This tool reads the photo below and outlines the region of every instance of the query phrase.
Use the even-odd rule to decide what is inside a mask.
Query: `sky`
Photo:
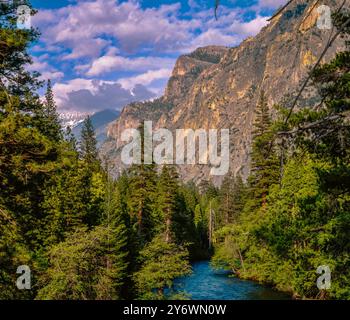
[[[267,19],[287,0],[222,0],[218,12],[218,21],[214,16],[214,0],[129,0],[125,1],[107,0],[31,0],[32,6],[39,11],[32,19],[32,25],[38,28],[41,33],[39,41],[33,45],[30,51],[33,57],[33,64],[28,68],[40,72],[43,80],[51,79],[57,104],[60,112],[95,112],[106,109],[120,109],[129,102],[150,99],[162,95],[177,58],[198,48],[209,45],[238,46],[245,38],[256,35],[267,23]]]

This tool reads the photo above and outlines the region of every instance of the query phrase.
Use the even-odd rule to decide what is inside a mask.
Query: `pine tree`
[[[218,196],[218,190],[212,182],[212,181],[203,179],[200,183],[199,185],[199,189],[201,193],[201,194],[205,195],[209,198],[214,198]]]
[[[87,163],[89,167],[97,167],[95,166],[99,164],[97,146],[97,141],[95,135],[95,133],[90,116],[89,116],[84,120],[83,125],[81,132],[80,151],[82,159]]]
[[[15,285],[17,274],[14,272],[17,268],[19,266],[30,262],[30,257],[29,252],[23,243],[23,239],[21,239],[16,221],[11,214],[4,209],[0,204],[0,300],[25,299],[31,298],[29,293],[18,290]]]
[[[154,219],[155,215],[155,207],[156,199],[155,201],[156,182],[157,174],[154,165],[146,165],[143,164],[139,165],[135,165],[130,168],[129,174],[130,176],[128,200],[128,206],[131,217],[132,218],[133,228],[138,238],[141,245],[150,240],[155,231],[155,223]]]
[[[47,90],[45,95],[45,99],[43,111],[43,115],[46,121],[45,122],[46,129],[44,133],[55,141],[60,141],[63,137],[62,130],[61,126],[53,93],[51,84],[51,80],[48,80],[47,85]]]
[[[43,288],[39,290],[37,299],[68,300],[93,300],[97,299],[110,300],[121,299],[120,291],[124,281],[126,268],[125,259],[127,254],[125,250],[125,226],[116,221],[115,225],[102,225],[97,227],[90,231],[85,228],[77,228],[73,233],[69,234],[66,240],[54,246],[50,249],[49,266],[46,277],[46,283]]]
[[[244,205],[244,199],[243,195],[244,189],[244,185],[240,174],[235,177],[231,174],[225,177],[219,192],[220,208],[219,207],[221,217],[220,219],[219,226],[224,226],[236,222],[239,216],[242,212]]]
[[[71,163],[67,164],[60,174],[53,176],[49,184],[45,184],[44,199],[41,204],[41,211],[46,212],[45,221],[45,231],[42,235],[43,241],[47,246],[57,243],[64,240],[67,234],[79,227],[84,227],[87,223],[87,217],[89,213],[90,195],[91,186],[90,179],[86,185],[85,172],[85,167],[75,159],[71,159]]]
[[[270,186],[278,182],[279,176],[279,164],[274,145],[274,134],[271,127],[271,120],[266,96],[262,90],[256,109],[256,118],[254,123],[253,138],[251,157],[251,174],[249,178],[250,190],[251,196],[253,197],[257,207],[266,204],[266,199]]]
[[[255,137],[262,136],[267,133],[269,132],[271,125],[271,120],[269,108],[267,98],[265,92],[262,90],[260,93],[259,100],[255,110],[255,114],[254,129],[252,133],[254,138]]]
[[[36,40],[38,35],[34,29],[28,30],[19,30],[16,26],[16,6],[4,4],[0,6],[0,114],[0,185],[1,193],[0,198],[5,210],[15,218],[20,234],[31,249],[41,245],[39,238],[45,214],[40,209],[40,204],[43,199],[43,187],[53,174],[59,165],[58,161],[61,147],[45,133],[45,127],[46,119],[43,115],[43,106],[36,91],[41,86],[36,73],[31,73],[27,71],[26,65],[31,63],[31,59],[27,51],[28,47]]]
[[[220,227],[228,224],[232,222],[233,214],[233,205],[234,191],[235,193],[234,186],[234,178],[232,174],[228,174],[224,179],[221,187],[219,192],[220,206],[220,217],[218,223],[218,227]]]
[[[80,178],[83,184],[81,200],[86,204],[86,210],[83,222],[84,221],[89,226],[96,226],[98,223],[101,217],[103,205],[104,191],[104,183],[103,179],[104,173],[102,169],[98,154],[97,143],[94,130],[91,119],[89,116],[84,120],[81,132],[80,150],[81,166]]]
[[[172,242],[166,242],[162,236],[157,236],[140,252],[140,258],[142,263],[141,268],[138,272],[135,273],[134,278],[139,297],[142,299],[149,299],[160,300],[167,299],[165,292],[166,287],[171,289],[173,282],[173,280],[179,277],[188,275],[192,272],[188,260],[188,253],[187,249]]]
[[[34,112],[41,109],[40,105],[26,103],[24,97],[28,94],[31,98],[34,92],[41,86],[41,81],[38,80],[38,73],[34,72],[29,72],[25,65],[32,63],[32,59],[27,51],[28,47],[38,39],[39,33],[34,28],[28,29],[18,29],[16,24],[17,18],[17,5],[8,0],[8,3],[2,3],[0,7],[0,27],[1,31],[0,36],[0,106],[7,105],[6,111],[15,110],[29,111]],[[14,100],[12,96],[16,96],[21,98],[21,104],[13,105]],[[29,2],[24,0],[25,4],[31,7]]]
[[[144,164],[144,135],[143,124],[139,127],[139,131],[141,134],[141,164],[136,164],[132,165],[128,172],[129,178],[128,211],[129,210],[131,217],[134,231],[138,239],[139,245],[142,247],[146,242],[151,240],[156,231],[157,216],[155,208],[156,200],[157,174],[155,164]]]
[[[239,218],[239,217],[242,213],[246,202],[246,187],[244,183],[240,174],[239,174],[235,177],[234,182],[234,193],[233,202],[232,217],[232,221],[236,223]]]
[[[104,281],[100,281],[107,284],[107,288],[112,288],[114,293],[118,293],[118,297],[124,296],[128,292],[125,292],[125,285],[128,284],[128,279],[127,272],[130,270],[129,265],[131,261],[130,258],[130,249],[132,249],[132,245],[130,235],[130,221],[129,216],[126,211],[126,203],[125,203],[121,193],[118,189],[116,184],[108,174],[108,168],[106,168],[105,179],[105,192],[104,211],[101,225],[108,229],[109,234],[107,238],[108,244],[109,255],[106,260],[106,268]],[[105,287],[104,290],[98,290],[99,299],[107,297],[111,294]],[[117,263],[119,272],[115,275],[113,269]],[[111,295],[109,299],[114,298]]]
[[[69,147],[69,149],[77,154],[78,154],[77,141],[75,136],[74,135],[70,126],[69,125],[66,129],[65,138],[68,143]]]
[[[164,218],[165,226],[165,241],[170,243],[171,237],[171,233],[172,223],[173,217],[177,209],[178,185],[178,175],[175,166],[164,166],[161,173],[159,181],[159,194],[158,207],[162,212]]]

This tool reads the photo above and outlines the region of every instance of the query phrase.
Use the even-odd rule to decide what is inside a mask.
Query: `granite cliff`
[[[296,0],[271,20],[256,37],[247,39],[237,47],[231,48],[212,46],[197,49],[192,53],[179,57],[167,86],[164,96],[154,101],[127,105],[123,110],[118,120],[108,126],[108,137],[101,149],[102,156],[108,159],[112,173],[116,175],[122,166],[120,160],[120,150],[123,145],[120,140],[121,132],[127,128],[137,128],[143,120],[152,120],[155,128],[166,128],[172,130],[179,128],[203,129],[222,128],[231,128],[230,170],[236,173],[240,172],[245,178],[249,173],[251,137],[254,120],[254,112],[260,92],[264,89],[273,113],[273,104],[282,103],[286,105],[295,94],[311,68],[329,41],[331,30],[322,30],[317,27],[318,11],[316,1]],[[180,167],[180,174],[185,181],[191,180],[198,181],[209,178],[210,167],[201,165],[192,166],[186,165]],[[299,102],[300,107],[306,104],[315,103],[317,96],[311,88],[306,90]],[[328,51],[323,61],[329,61],[343,46],[343,40],[338,39]],[[337,0],[326,0],[322,3],[329,6],[335,11],[343,1]],[[214,181],[219,184],[222,178],[216,177]]]

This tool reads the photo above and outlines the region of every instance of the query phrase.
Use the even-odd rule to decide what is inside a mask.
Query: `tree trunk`
[[[245,268],[243,258],[240,250],[238,247],[238,252],[240,257],[240,261],[243,269],[245,273],[246,269]]]

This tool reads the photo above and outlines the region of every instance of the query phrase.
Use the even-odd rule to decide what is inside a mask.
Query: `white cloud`
[[[40,73],[41,74],[39,78],[41,80],[45,80],[45,81],[49,79],[54,80],[62,79],[64,76],[63,72],[58,71],[57,69],[49,65],[47,61],[44,61],[48,58],[46,54],[39,57],[33,57],[33,63],[27,66],[27,70],[30,71],[36,71]]]
[[[75,68],[78,72],[87,71],[92,76],[99,75],[110,70],[118,70],[123,63],[133,69],[137,61],[132,62],[124,58],[131,52],[144,56],[156,56],[161,54],[187,52],[196,48],[194,46],[217,45],[236,45],[248,35],[256,34],[262,26],[266,24],[263,17],[258,14],[256,19],[250,22],[246,22],[242,20],[243,13],[249,10],[259,10],[263,8],[275,8],[287,0],[260,0],[258,4],[249,8],[229,8],[220,5],[220,16],[218,21],[215,20],[212,7],[207,9],[200,1],[190,1],[191,10],[188,14],[192,19],[186,18],[186,14],[179,14],[180,4],[162,5],[157,8],[142,8],[138,2],[132,0],[121,2],[113,0],[87,0],[55,10],[40,10],[33,23],[41,28],[43,41],[48,48],[65,48],[66,54],[60,58],[64,60],[90,58],[89,62]],[[117,52],[111,54],[110,50],[118,44]],[[199,7],[203,7],[202,11],[198,11]],[[91,68],[86,69],[89,63]]]
[[[159,69],[159,67],[164,67],[169,68],[173,67],[175,63],[175,59],[154,57],[138,57],[133,59],[127,58],[120,56],[115,56],[103,56],[93,61],[91,65],[85,75],[92,76],[96,76],[113,71],[120,71],[118,70],[127,71],[143,71],[155,69]]]
[[[154,81],[162,79],[168,79],[172,73],[172,69],[164,69],[154,70],[148,71],[145,73],[132,77],[120,79],[117,81],[125,88],[131,89],[133,87],[138,84],[143,84],[141,85],[147,86],[153,83]]]
[[[202,33],[191,42],[190,46],[184,49],[184,52],[188,52],[193,51],[199,47],[202,47],[213,44],[225,46],[234,46],[238,44],[239,40],[239,38],[235,35],[231,34],[226,34],[220,30],[218,29],[210,29]]]
[[[41,75],[40,79],[46,81],[50,79],[51,80],[58,80],[63,78],[64,77],[64,73],[59,71],[48,71],[46,72],[42,72]]]
[[[56,83],[53,87],[55,98],[60,112],[74,111],[78,110],[81,112],[94,112],[106,109],[120,109],[126,105],[134,101],[138,101],[147,100],[155,97],[155,94],[142,85],[136,85],[129,89],[124,89],[119,82],[95,80],[90,80],[79,78],[62,83]]]
[[[72,51],[64,59],[74,59],[87,56],[92,57],[98,57],[104,48],[110,43],[103,39],[106,35],[115,39],[125,51],[131,52],[141,47],[150,46],[158,51],[168,52],[178,48],[191,38],[191,30],[199,26],[199,21],[193,20],[177,19],[179,4],[163,5],[158,8],[142,9],[138,3],[133,1],[118,3],[114,0],[98,0],[94,1],[80,1],[75,5],[68,6],[57,10],[42,10],[33,20],[35,25],[41,27],[43,40],[49,45],[60,43]]]
[[[267,17],[263,17],[259,16],[258,17],[251,21],[242,23],[243,22],[235,21],[231,26],[231,30],[235,33],[237,33],[244,37],[245,36],[253,36],[257,34],[262,28],[268,24]]]

